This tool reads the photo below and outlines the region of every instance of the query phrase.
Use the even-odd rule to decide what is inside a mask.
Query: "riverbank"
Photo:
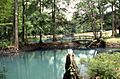
[[[12,54],[22,52],[26,52],[38,50],[42,50],[53,49],[64,49],[73,48],[77,48],[81,45],[75,42],[52,42],[50,43],[33,43],[25,44],[24,46],[20,47],[18,51],[16,53],[16,50],[15,46],[9,46],[8,48],[4,48],[0,50],[0,55],[4,55],[12,53]]]
[[[14,46],[10,46],[7,48],[1,49],[0,51],[0,55],[14,54],[17,53],[22,52],[26,52],[38,50],[43,50],[58,49],[70,49],[68,48],[77,49],[83,48],[87,49],[86,45],[82,45],[81,43],[77,42],[52,42],[48,43],[33,43],[27,44],[21,47],[20,48],[18,52],[16,52],[16,50]],[[108,42],[107,40],[106,44],[106,48],[120,48],[120,43],[116,42],[112,43],[114,42]]]
[[[54,49],[63,49],[72,48],[76,48],[80,47],[80,43],[72,42],[53,42],[49,43],[35,43],[31,44],[33,43],[25,45],[19,50],[22,51],[28,51],[41,50]]]

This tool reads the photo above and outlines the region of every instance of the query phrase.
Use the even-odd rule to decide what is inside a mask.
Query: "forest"
[[[19,45],[23,45],[27,43],[30,36],[39,36],[39,42],[42,42],[42,36],[45,35],[52,35],[53,42],[57,40],[56,35],[62,34],[63,35],[82,33],[89,32],[93,32],[94,38],[97,38],[98,36],[98,32],[101,32],[111,30],[112,34],[111,37],[118,37],[120,34],[120,0],[79,0],[81,1],[73,0],[74,1],[70,0],[13,0],[15,1],[9,0],[1,0],[0,5],[0,48],[5,47],[9,45],[15,45],[15,47],[19,48]],[[102,37],[102,34],[99,36]]]

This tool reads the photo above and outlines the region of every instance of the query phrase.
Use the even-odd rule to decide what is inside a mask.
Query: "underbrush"
[[[90,76],[95,77],[97,75],[99,75],[100,79],[120,79],[120,53],[115,53],[111,54],[105,53],[101,53],[103,54],[99,54],[95,57],[91,59],[90,60],[88,66],[88,71]]]
[[[0,49],[6,48],[11,45],[12,42],[6,39],[2,40],[0,40]]]

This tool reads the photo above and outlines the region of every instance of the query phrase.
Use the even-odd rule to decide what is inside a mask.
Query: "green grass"
[[[116,37],[118,38],[111,38],[105,39],[106,42],[111,43],[120,43],[120,37]]]

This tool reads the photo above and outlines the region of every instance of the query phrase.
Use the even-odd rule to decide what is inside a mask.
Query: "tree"
[[[118,24],[119,36],[120,34],[120,12],[119,14],[118,20]],[[120,11],[120,0],[119,1],[119,6],[118,4],[119,8],[118,6],[119,9],[119,13]]]
[[[94,38],[98,38],[97,33],[97,26],[96,22],[97,18],[96,20],[97,10],[97,8],[95,4],[96,4],[96,1],[92,0],[87,0],[88,7],[87,7],[89,11],[88,14],[90,22],[91,20],[91,25],[94,37]]]
[[[76,13],[80,15],[76,18],[79,19],[77,18],[81,18],[79,21],[80,24],[83,29],[85,28],[89,28],[88,32],[89,31],[93,31],[94,38],[98,38],[98,33],[100,26],[99,27],[100,23],[99,19],[101,19],[97,16],[99,16],[98,5],[98,1],[96,0],[83,0],[85,1],[80,1],[79,4],[77,4],[78,13]],[[88,30],[86,29],[85,29],[86,31]]]
[[[25,40],[25,0],[22,0],[22,9],[23,7],[22,14],[22,41],[24,44]]]
[[[56,0],[52,0],[52,22],[53,26],[52,24],[53,30],[52,28],[53,34],[53,41],[56,41],[55,30],[56,28],[55,17],[56,6],[55,2],[56,4]]]
[[[104,21],[104,14],[106,2],[106,0],[98,0],[98,6],[100,19],[100,39],[102,36],[103,27]]]
[[[42,13],[42,3],[41,5],[42,1],[40,0],[39,1],[39,5],[40,5],[39,7],[40,17]],[[40,41],[38,42],[42,43],[42,30],[40,28],[40,35],[39,33],[40,37]],[[42,22],[40,22],[40,27],[42,27],[42,23],[41,25]]]
[[[115,37],[115,15],[114,10],[115,0],[110,0],[110,1],[112,5],[111,7],[112,11],[112,37]]]
[[[18,0],[14,0],[14,18],[15,24],[14,22],[15,30],[15,44],[16,50],[19,50],[19,42],[18,38],[19,40],[18,35]]]

